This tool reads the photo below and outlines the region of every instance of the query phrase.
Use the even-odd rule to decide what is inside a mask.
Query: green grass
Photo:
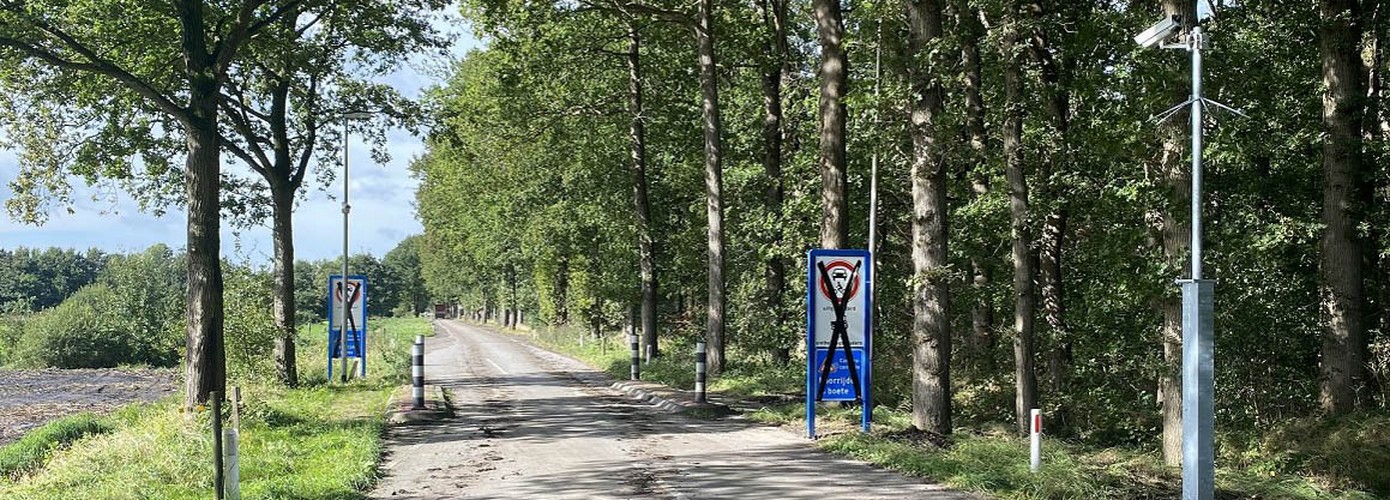
[[[16,479],[43,466],[46,460],[55,452],[66,447],[86,436],[107,433],[113,429],[110,421],[91,413],[84,412],[55,420],[29,432],[19,440],[0,448],[0,477],[12,479]]]
[[[428,320],[418,319],[373,320],[374,337],[369,352],[369,376],[344,386],[326,384],[324,371],[326,340],[323,324],[306,327],[301,333],[298,357],[302,386],[293,390],[266,384],[244,386],[240,436],[241,490],[245,499],[363,499],[365,490],[375,482],[383,448],[384,408],[391,391],[408,375],[408,349],[414,335],[431,331]],[[68,448],[55,451],[45,465],[17,478],[0,479],[0,499],[202,499],[212,497],[212,439],[208,412],[182,413],[175,398],[156,403],[126,407],[107,418],[113,432],[83,438]]]
[[[909,432],[911,414],[890,408],[875,408],[875,431],[867,436],[858,432],[859,409],[827,405],[817,409],[818,430],[831,434],[816,442],[822,449],[953,487],[1005,499],[1123,499],[1174,498],[1180,495],[1179,471],[1164,466],[1155,452],[1118,448],[1097,449],[1050,438],[1044,440],[1044,466],[1038,474],[1029,472],[1028,440],[1012,436],[1002,425],[990,430],[959,429],[946,448]],[[1376,497],[1357,488],[1389,493],[1390,465],[1390,416],[1362,417],[1348,421],[1326,423],[1317,419],[1291,425],[1280,432],[1255,439],[1243,450],[1223,454],[1217,476],[1218,498],[1325,499],[1368,499]],[[783,367],[741,363],[736,356],[727,372],[710,383],[710,389],[736,397],[765,401],[761,408],[745,414],[753,420],[776,425],[804,426],[804,405],[798,401],[780,402],[760,396],[800,396],[804,388],[804,368],[797,361]],[[580,346],[576,330],[539,328],[529,333],[517,332],[548,348],[570,355],[621,379],[628,378],[630,358],[626,345],[613,336],[605,346],[590,340]],[[667,343],[666,356],[643,366],[642,379],[685,389],[693,388],[693,356],[670,355],[694,350],[688,345]]]
[[[737,362],[735,358],[721,376],[710,381],[708,390],[739,397],[756,397],[772,395],[799,394],[804,388],[804,367],[794,362],[784,366],[771,366]],[[579,342],[580,332],[571,328],[553,328],[540,327],[528,332],[511,332],[527,337],[538,344],[574,357],[619,379],[627,379],[630,375],[630,352],[627,344],[612,336],[601,343],[590,338],[581,346]],[[694,347],[691,342],[668,341],[663,346],[663,355],[650,363],[643,363],[640,379],[687,390],[694,389]]]

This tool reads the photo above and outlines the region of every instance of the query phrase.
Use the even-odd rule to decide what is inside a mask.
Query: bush
[[[112,367],[131,362],[135,343],[114,305],[114,291],[103,283],[85,286],[60,305],[35,315],[24,324],[12,364],[23,367],[100,368]]]
[[[21,326],[19,316],[6,316],[0,315],[0,365],[7,363],[12,355],[15,346],[18,341],[21,331]]]
[[[274,376],[274,366],[272,352],[277,333],[272,312],[272,279],[269,274],[233,266],[224,266],[226,270],[224,277],[225,289],[225,309],[224,334],[228,373],[230,378],[238,380],[268,380]]]

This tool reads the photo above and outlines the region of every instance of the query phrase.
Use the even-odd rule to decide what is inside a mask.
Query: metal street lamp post
[[[347,287],[348,283],[349,233],[349,216],[350,212],[349,195],[349,136],[348,121],[353,120],[370,118],[372,114],[364,112],[349,112],[343,114],[343,199],[342,203],[343,225],[343,239],[341,277],[339,283],[342,293],[341,299],[342,309],[339,315],[339,353],[341,357],[340,380],[345,383],[349,380],[346,344],[346,339],[349,332],[347,327],[349,310],[348,305],[350,298]]]

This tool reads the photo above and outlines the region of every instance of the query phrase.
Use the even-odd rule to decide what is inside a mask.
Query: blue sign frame
[[[328,277],[327,292],[325,299],[328,323],[327,374],[328,380],[333,380],[333,361],[342,357],[339,352],[339,339],[341,334],[338,319],[335,314],[333,303],[333,283],[340,278],[342,274],[333,274]],[[346,356],[350,358],[357,358],[359,362],[358,376],[365,377],[367,361],[366,355],[368,311],[363,311],[362,318],[362,325],[356,325],[347,332],[346,345]],[[369,287],[366,275],[348,275],[348,281],[361,281],[362,304],[365,310],[368,303]]]
[[[815,410],[820,382],[821,369],[827,356],[832,355],[827,348],[816,347],[815,329],[818,319],[815,296],[819,288],[819,270],[816,264],[820,257],[839,257],[859,259],[868,264],[873,262],[870,252],[865,250],[813,249],[807,253],[806,337],[807,357],[806,392],[806,415],[807,437],[815,440]],[[863,347],[851,348],[862,391],[861,404],[862,412],[861,431],[869,432],[872,418],[871,377],[872,372],[873,290],[872,265],[865,265],[861,271],[864,283],[863,340]],[[827,395],[818,399],[822,401],[850,401],[854,400],[847,360],[842,349],[836,348],[831,374],[827,377],[825,390]],[[822,317],[818,321],[828,321]]]

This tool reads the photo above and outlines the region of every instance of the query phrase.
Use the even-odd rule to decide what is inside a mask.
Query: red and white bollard
[[[1031,472],[1036,473],[1040,471],[1041,465],[1041,452],[1042,418],[1040,409],[1032,409],[1030,413],[1030,426],[1031,448],[1030,453],[1031,457],[1030,462],[1030,468]]]

